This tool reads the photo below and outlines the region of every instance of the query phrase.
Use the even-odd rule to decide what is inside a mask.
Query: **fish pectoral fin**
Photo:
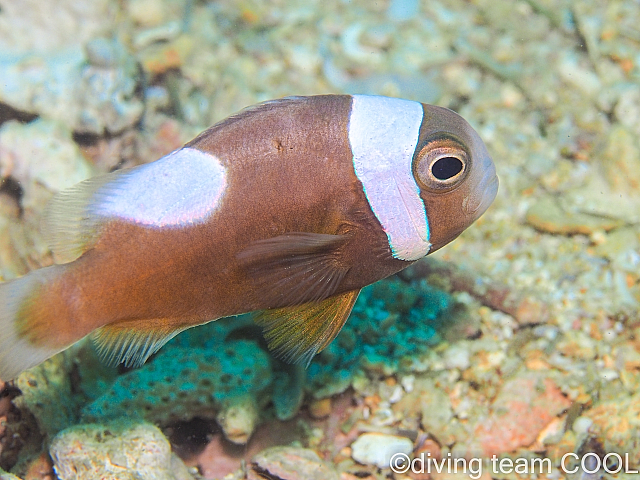
[[[191,326],[182,321],[178,321],[171,319],[146,319],[144,320],[125,320],[104,326],[94,331],[91,336],[97,351],[102,360],[109,365],[113,366],[123,363],[128,367],[139,367],[153,354],[174,337]]]
[[[340,235],[300,232],[296,232],[254,242],[236,256],[239,262],[246,271],[253,284],[256,298],[263,299],[268,298],[280,305],[296,305],[325,299],[333,294],[350,268],[341,261],[340,249],[350,238],[346,235]]]
[[[264,336],[268,343],[269,348],[274,351],[275,355],[290,363],[300,363],[308,366],[313,357],[331,343],[338,334],[349,316],[361,290],[354,290],[327,298],[318,302],[312,302],[296,306],[266,310],[259,313],[254,321],[263,328]]]
[[[78,258],[85,252],[94,246],[100,235],[102,224],[109,219],[92,214],[93,207],[96,203],[104,200],[104,195],[97,193],[107,186],[113,184],[127,169],[118,171],[90,178],[56,194],[47,205],[44,212],[43,231],[46,242],[53,252],[56,263],[68,263]]]

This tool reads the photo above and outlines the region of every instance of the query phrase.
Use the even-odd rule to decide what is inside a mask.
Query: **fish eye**
[[[469,157],[466,151],[456,141],[448,139],[443,139],[427,143],[418,154],[414,162],[414,173],[416,178],[423,187],[434,190],[440,190],[451,189],[460,183],[465,176],[468,169]]]
[[[462,171],[464,166],[461,160],[452,156],[448,156],[437,159],[431,166],[431,172],[436,179],[444,181],[452,178]]]

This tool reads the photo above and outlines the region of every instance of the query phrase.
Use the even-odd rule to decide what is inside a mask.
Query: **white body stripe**
[[[420,259],[430,251],[429,230],[424,203],[419,195],[419,188],[412,174],[412,160],[415,150],[423,117],[422,105],[417,102],[385,97],[354,95],[348,129],[349,140],[353,156],[353,161],[356,174],[363,185],[365,194],[372,209],[386,233],[394,258],[410,261]]]
[[[99,216],[114,217],[149,226],[182,226],[202,222],[217,208],[226,187],[226,175],[225,168],[216,157],[193,148],[181,148],[154,162],[137,167],[108,183],[96,192],[97,203],[92,207],[91,213]]]

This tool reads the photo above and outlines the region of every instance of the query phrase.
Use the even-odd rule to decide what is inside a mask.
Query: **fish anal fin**
[[[109,365],[116,365],[123,362],[127,367],[137,367],[143,364],[148,358],[179,333],[192,326],[183,321],[171,319],[147,319],[143,320],[125,320],[104,326],[93,332],[91,336],[97,351],[102,360]]]
[[[340,250],[349,239],[349,235],[338,235],[302,232],[295,232],[254,242],[237,255],[239,263],[245,270],[253,283],[256,298],[271,299],[273,304],[286,305],[296,305],[325,299],[333,294],[350,268],[341,259]]]
[[[313,357],[331,343],[338,334],[349,316],[356,301],[360,290],[355,290],[333,296],[317,302],[311,302],[296,306],[266,310],[259,313],[255,319],[256,323],[263,327],[264,335],[269,347],[278,356],[289,363],[300,363],[308,366]]]

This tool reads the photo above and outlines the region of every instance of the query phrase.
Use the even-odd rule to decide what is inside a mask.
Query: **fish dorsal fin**
[[[360,290],[355,290],[333,296],[318,302],[312,302],[296,306],[266,310],[258,314],[255,319],[256,323],[263,328],[264,336],[268,343],[269,348],[278,356],[289,363],[300,363],[308,366],[313,357],[331,343],[338,334],[349,316],[359,294]]]
[[[128,367],[137,367],[141,365],[153,354],[158,351],[161,347],[178,334],[190,326],[166,319],[148,319],[146,320],[130,320],[122,321],[102,327],[93,332],[92,339],[99,355],[104,362],[113,366],[123,363]]]
[[[237,256],[239,262],[246,270],[254,285],[256,297],[261,299],[268,298],[273,299],[273,303],[281,305],[296,305],[325,299],[333,294],[349,269],[340,259],[340,249],[349,238],[345,235],[339,235],[299,232],[296,232],[254,242]]]
[[[118,178],[127,170],[123,169],[116,172],[102,175],[85,180],[55,195],[46,207],[44,215],[43,232],[46,240],[54,255],[56,263],[67,263],[76,259],[93,246],[99,237],[102,225],[106,219],[92,214],[90,209],[96,200],[96,194],[102,187]]]
[[[114,220],[137,225],[143,228],[181,228],[205,222],[219,206],[226,188],[226,170],[217,157],[193,148],[181,148],[155,161],[85,181],[60,194],[52,200],[48,215],[47,236],[58,261],[68,262],[78,257],[95,245],[107,223]]]
[[[216,123],[201,133],[195,138],[187,143],[185,147],[193,147],[199,145],[217,131],[227,128],[231,128],[238,122],[259,114],[283,108],[286,108],[297,103],[302,103],[310,101],[309,97],[301,96],[288,96],[277,99],[268,100],[254,105],[248,106]]]

